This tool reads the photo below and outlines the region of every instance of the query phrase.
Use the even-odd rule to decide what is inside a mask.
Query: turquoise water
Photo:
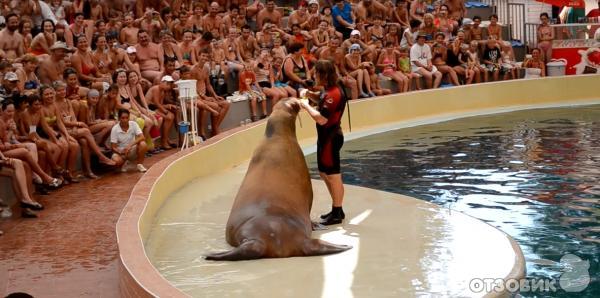
[[[526,258],[527,278],[546,278],[558,280],[563,273],[569,270],[569,266],[559,260],[566,254],[573,254],[588,262],[591,281],[587,288],[579,293],[569,293],[561,290],[551,293],[521,293],[527,297],[600,297],[600,105],[580,107],[531,110],[467,118],[382,133],[346,142],[342,150],[342,170],[345,183],[408,195],[465,213],[489,223],[511,235],[520,245]],[[318,179],[314,154],[307,157],[313,177]],[[585,268],[579,271],[580,281],[586,282]]]

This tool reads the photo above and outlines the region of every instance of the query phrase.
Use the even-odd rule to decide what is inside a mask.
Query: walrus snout
[[[297,113],[299,112],[301,107],[299,99],[295,98],[287,98],[289,99],[285,100],[284,105],[288,108]]]

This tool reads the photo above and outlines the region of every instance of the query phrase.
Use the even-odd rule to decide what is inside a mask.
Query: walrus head
[[[268,139],[274,135],[291,135],[295,138],[296,137],[295,130],[296,132],[295,121],[300,110],[300,101],[295,98],[282,99],[274,106],[271,114],[268,119],[265,135]]]

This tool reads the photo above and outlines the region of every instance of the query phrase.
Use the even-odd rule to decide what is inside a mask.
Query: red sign
[[[600,73],[600,48],[596,47],[586,48],[556,48],[552,50],[552,59],[560,59],[562,58],[567,60],[566,75],[579,74]]]

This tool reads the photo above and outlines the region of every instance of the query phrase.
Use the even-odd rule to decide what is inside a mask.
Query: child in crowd
[[[375,67],[371,62],[367,68],[367,69],[370,75],[370,84],[372,92],[376,94],[378,96],[391,94],[392,92],[390,89],[382,88],[380,82],[379,76],[375,73]]]
[[[517,79],[517,67],[516,63],[510,42],[506,41],[501,42],[502,53],[500,54],[502,55],[501,62],[502,62],[501,66],[504,73],[504,80],[513,79]]]
[[[266,117],[267,113],[267,106],[266,95],[262,92],[260,87],[257,82],[255,73],[251,64],[248,63],[244,65],[244,68],[239,77],[239,90],[241,94],[246,96],[250,99],[251,112],[251,116],[253,122]],[[259,117],[257,112],[257,103],[260,103],[263,111],[263,116]]]
[[[476,39],[470,42],[470,47],[468,52],[469,56],[469,65],[475,69],[478,69],[480,73],[483,73],[483,80],[484,82],[488,82],[488,73],[486,69],[480,63],[480,61],[478,51],[479,43]],[[476,79],[477,81],[477,77],[476,75]],[[477,73],[477,71],[474,72]]]

